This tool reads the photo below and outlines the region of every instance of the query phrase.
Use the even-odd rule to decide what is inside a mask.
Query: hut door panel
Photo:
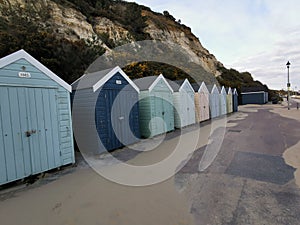
[[[15,180],[50,169],[60,165],[59,141],[58,134],[59,134],[55,90],[53,89],[25,88],[21,87],[0,87],[0,128],[0,166],[1,170],[0,175],[0,183],[3,183]]]
[[[209,119],[209,98],[208,94],[204,94],[203,101],[204,103],[203,108],[203,112],[204,118],[202,119],[206,120]]]
[[[116,98],[118,95],[118,99],[121,95],[119,97],[118,94],[119,92],[116,90],[111,90],[104,90],[105,92],[106,98],[106,105],[108,110],[108,114],[106,116],[108,124],[107,125],[107,130],[108,134],[107,141],[107,145],[105,146],[108,150],[112,150],[118,148],[122,146],[121,142],[118,140],[122,138],[121,136],[122,132],[121,131],[122,127],[121,126],[121,119],[122,115],[120,105],[120,99],[115,100],[117,99]]]
[[[163,119],[164,121],[164,115],[165,113],[163,107],[163,100],[161,96],[160,95],[154,96],[154,101],[155,109],[151,118],[155,120],[156,129],[156,133],[155,131],[154,135],[163,133],[164,131],[165,133],[165,122],[162,122]]]
[[[13,87],[0,87],[0,184],[15,180],[20,179],[27,176],[31,174],[31,166],[29,142],[28,138],[25,136],[25,132],[28,128],[28,120],[26,108],[26,96],[24,90],[25,89]]]
[[[189,107],[188,100],[189,102],[188,95],[185,91],[184,93],[181,93],[181,97],[180,98],[182,106],[182,111],[180,113],[181,123],[181,127],[185,127],[188,123],[189,119]]]
[[[173,129],[173,127],[172,127],[174,122],[172,124],[172,120],[174,121],[174,111],[171,111],[173,108],[172,102],[170,102],[172,98],[172,94],[170,93],[163,92],[162,97],[163,95],[162,101],[163,109],[162,118],[164,121],[164,132],[167,132]]]
[[[28,131],[30,147],[32,168],[32,173],[34,174],[54,168],[61,165],[60,151],[59,140],[59,132],[58,117],[57,106],[56,89],[51,89],[30,88],[26,89],[28,102],[27,108],[29,123]]]

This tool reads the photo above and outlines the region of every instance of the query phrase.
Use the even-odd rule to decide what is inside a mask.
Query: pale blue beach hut
[[[212,89],[209,85],[208,87],[209,91],[211,88],[209,99],[210,112],[210,116],[212,119],[220,116],[220,93],[217,86],[213,84]]]
[[[174,116],[174,120],[175,126],[176,128],[180,128],[196,123],[195,116],[195,108],[194,95],[195,93],[193,88],[190,83],[186,78],[185,80],[173,81],[168,80],[168,82],[172,88],[174,92],[173,93]]]
[[[0,185],[36,174],[40,173],[75,162],[70,104],[70,98],[71,86],[69,85],[34,58],[22,49],[12,54],[0,59]]]
[[[222,86],[220,94],[220,116],[228,114],[227,113],[227,94],[226,90],[224,86]]]

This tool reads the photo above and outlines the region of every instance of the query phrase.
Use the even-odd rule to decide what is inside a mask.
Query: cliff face
[[[24,18],[29,23],[35,23],[40,27],[49,30],[58,37],[72,41],[84,40],[89,45],[96,46],[100,46],[108,50],[120,45],[136,41],[141,33],[146,37],[155,40],[160,40],[169,43],[176,43],[183,47],[188,53],[192,61],[201,65],[206,70],[216,76],[220,75],[220,70],[223,66],[209,51],[202,46],[198,38],[194,36],[189,28],[180,24],[173,19],[164,15],[153,12],[148,8],[131,3],[105,0],[91,1],[82,1],[82,5],[78,6],[78,2],[74,1],[60,0],[0,0],[0,16],[6,20],[11,20],[12,16]],[[144,21],[144,25],[138,26],[134,23],[143,23],[136,20],[129,21],[128,17],[128,10],[135,6],[132,13],[140,12],[140,15],[136,15],[136,18],[141,17]],[[130,23],[134,25],[133,29]]]

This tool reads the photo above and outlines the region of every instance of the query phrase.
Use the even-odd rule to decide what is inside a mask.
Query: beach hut
[[[195,113],[194,90],[190,83],[187,79],[183,80],[177,81],[172,81],[168,80],[169,85],[170,85],[174,92],[173,93],[174,115],[174,124],[176,128],[181,128],[195,123],[196,122],[195,117]]]
[[[200,102],[199,97],[200,99],[199,93],[199,91],[198,93],[200,87],[198,83],[193,83],[191,84],[194,90],[194,97],[195,113],[195,122],[198,123],[200,122]]]
[[[216,85],[212,85],[214,86],[211,88],[209,99],[210,112],[210,116],[211,118],[215,118],[219,116],[220,116],[220,93],[217,86]],[[210,91],[210,88],[209,89]]]
[[[138,79],[133,82],[140,88],[139,102],[140,130],[141,136],[146,138],[151,137],[167,132],[174,130],[174,121],[173,98],[173,91],[171,87],[166,80],[162,74],[158,76],[151,76]]]
[[[233,91],[232,99],[234,100],[232,100],[233,104],[233,112],[237,112],[238,110],[238,93],[236,87]]]
[[[69,85],[34,58],[22,49],[5,57],[0,59],[0,185],[3,184],[37,174],[75,162],[72,131],[72,126],[70,104],[70,98],[71,86]]]
[[[267,97],[267,89],[263,86],[256,86],[254,87],[242,87],[241,97],[243,106],[244,105],[247,104],[264,104],[268,101],[266,101]]]
[[[223,85],[220,93],[220,115],[224,115],[227,114],[227,94],[226,90],[224,86]]]
[[[227,114],[228,114],[233,112],[233,95],[231,87],[230,86],[227,90],[227,94],[226,98],[227,102],[226,100],[227,104]]]
[[[265,92],[265,103],[268,103],[268,92]]]
[[[139,89],[118,65],[117,67],[87,74],[84,75],[72,84],[73,92],[73,115],[75,135],[77,143],[84,152],[88,148],[88,153],[97,154],[116,149],[139,141],[139,122],[138,101]]]
[[[199,100],[200,116],[200,122],[208,120],[210,118],[209,111],[209,92],[207,87],[205,83],[203,81],[198,91],[199,96]]]

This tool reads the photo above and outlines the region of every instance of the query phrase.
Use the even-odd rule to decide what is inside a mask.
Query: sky
[[[287,83],[287,71],[286,64],[289,60],[291,64],[289,72],[291,88],[295,90],[300,90],[300,0],[241,0],[186,0],[182,1],[170,0],[135,0],[136,3],[150,7],[153,11],[162,12],[166,10],[178,20],[191,28],[193,33],[198,37],[202,45],[220,61],[227,68],[233,68],[241,72],[247,71],[251,73],[255,80],[258,80],[272,89],[286,89]]]

